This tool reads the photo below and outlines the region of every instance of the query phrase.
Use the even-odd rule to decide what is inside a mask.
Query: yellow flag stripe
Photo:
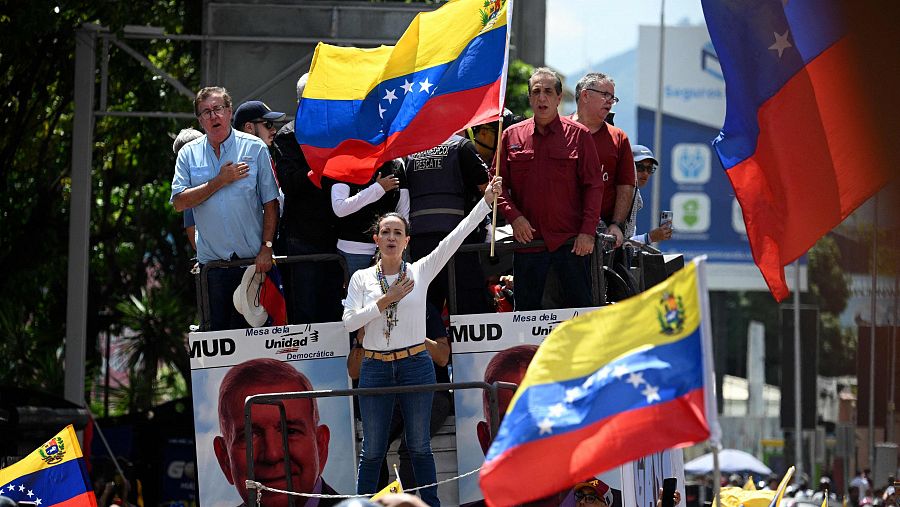
[[[45,448],[43,445],[15,464],[0,470],[0,485],[8,483],[16,478],[58,465],[82,457],[82,452],[73,427],[69,425],[53,437],[53,441],[58,437],[62,438],[63,459],[50,465],[41,455],[41,451]]]
[[[319,43],[312,60],[310,76],[303,94],[304,98],[343,100],[362,100],[382,81],[410,74],[455,60],[470,42],[481,34],[493,30],[505,28],[507,21],[507,4],[505,0],[493,24],[482,26],[482,13],[485,9],[483,0],[452,0],[435,11],[418,14],[395,46],[383,46],[376,48],[348,48]]]
[[[666,281],[621,303],[608,306],[563,323],[555,329],[541,345],[511,405],[528,386],[554,383],[587,376],[614,360],[648,348],[678,341],[697,330],[701,321],[699,296],[695,263],[690,263]],[[671,334],[661,332],[668,304],[683,309],[683,322],[679,330]]]

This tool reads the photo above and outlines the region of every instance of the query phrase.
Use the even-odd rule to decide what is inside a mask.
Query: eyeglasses
[[[269,120],[255,120],[257,121],[252,121],[252,123],[257,124],[261,124],[267,129],[271,129],[275,126],[273,121]]]
[[[576,502],[584,500],[587,503],[598,503],[599,497],[592,493],[584,493],[580,491],[575,491],[574,496]]]
[[[222,116],[227,106],[223,105],[218,105],[200,112],[197,116],[207,119],[212,119],[213,116]]]
[[[587,91],[591,91],[600,94],[601,98],[607,101],[611,101],[614,104],[618,103],[621,100],[619,98],[607,92],[594,89],[586,88]]]
[[[656,171],[657,167],[656,164],[646,164],[636,163],[635,166],[637,172],[646,172],[652,175]]]

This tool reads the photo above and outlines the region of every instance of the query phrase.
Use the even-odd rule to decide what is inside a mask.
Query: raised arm
[[[467,216],[464,220],[460,222],[448,236],[444,238],[434,250],[426,256],[415,263],[420,266],[419,272],[424,279],[417,283],[429,283],[455,253],[464,240],[478,225],[490,211],[490,203],[502,193],[502,178],[495,176],[488,185],[485,191],[484,196]]]

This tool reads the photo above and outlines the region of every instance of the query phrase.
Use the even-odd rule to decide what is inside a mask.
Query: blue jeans
[[[343,274],[340,265],[336,262],[303,262],[279,264],[279,268],[285,273],[285,292],[289,324],[302,324],[340,321],[342,312],[341,301],[343,294]],[[285,255],[335,254],[335,249],[324,249],[299,238],[288,237],[281,240]]]
[[[571,252],[570,247],[565,245],[552,252],[546,251],[527,253],[516,252],[514,256],[515,294],[515,310],[519,311],[543,309],[541,303],[549,268],[554,266],[565,296],[559,307],[564,308],[588,307],[592,305],[590,260],[591,256],[577,256]]]
[[[348,253],[338,249],[338,253],[343,256],[347,264],[348,276],[352,277],[353,274],[358,270],[368,268],[372,263],[373,255]]]
[[[234,267],[230,268],[212,268],[207,271],[207,290],[210,320],[208,330],[212,331],[234,329],[242,329],[250,327],[244,318],[236,309],[233,302],[233,294],[239,285],[246,267]]]
[[[358,470],[357,494],[374,494],[377,490],[381,465],[388,450],[390,429],[395,400],[399,399],[404,421],[404,434],[416,482],[420,485],[436,483],[436,472],[430,439],[430,426],[433,392],[392,395],[360,396],[359,402],[363,428],[363,438]],[[435,383],[435,374],[432,359],[426,350],[413,356],[389,362],[364,357],[361,367],[359,388],[420,385]],[[420,490],[423,501],[433,507],[440,506],[436,486]]]
[[[433,399],[430,423],[430,433],[432,437],[438,432],[453,409],[453,400],[447,391],[433,393]],[[404,488],[413,488],[418,486],[413,472],[410,458],[405,439],[402,438],[398,448],[399,468],[399,474],[401,482]],[[389,441],[392,442],[401,437],[404,429],[403,417],[399,404],[395,404],[390,431]],[[387,460],[383,460],[378,487],[379,491],[391,482],[390,478],[393,474],[389,471]]]

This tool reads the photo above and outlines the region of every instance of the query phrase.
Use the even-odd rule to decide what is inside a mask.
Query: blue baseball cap
[[[244,123],[261,120],[278,121],[282,120],[287,114],[280,112],[272,111],[266,104],[261,101],[248,101],[241,104],[235,111],[233,117],[233,127],[240,128]]]

